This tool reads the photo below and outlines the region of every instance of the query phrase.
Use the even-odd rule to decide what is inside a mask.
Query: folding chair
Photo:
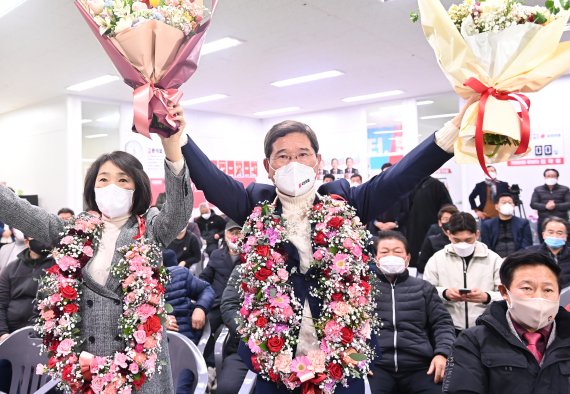
[[[216,374],[217,377],[222,375],[221,374],[224,356],[224,348],[226,344],[229,337],[229,328],[222,324],[220,333],[215,343],[214,350],[214,355]]]
[[[194,374],[194,386],[191,392],[195,394],[205,394],[208,382],[208,373],[206,364],[202,354],[196,345],[190,339],[183,335],[172,331],[167,331],[168,341],[168,345],[174,386],[176,388],[181,371],[188,369]]]
[[[15,331],[0,344],[0,359],[5,359],[11,362],[12,368],[12,376],[9,394],[44,394],[56,386],[59,381],[58,379],[52,380],[48,375],[36,375],[36,367],[39,363],[46,364],[48,360],[45,355],[40,355],[40,349],[41,339],[32,337],[35,333],[33,327],[24,327]]]
[[[207,344],[210,338],[211,334],[211,326],[208,319],[206,317],[206,322],[202,330],[202,335],[197,345],[198,348],[203,355],[204,351]]]

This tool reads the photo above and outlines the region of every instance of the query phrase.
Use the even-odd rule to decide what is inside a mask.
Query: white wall
[[[297,115],[295,114],[262,120],[262,125],[261,138],[263,138],[268,130],[275,124],[285,120],[293,120],[305,123],[311,127],[318,137],[319,145],[319,150],[324,158],[341,157],[345,157],[349,156],[359,159],[359,164],[354,166],[363,173],[363,177],[367,177],[368,171],[367,134],[366,115],[365,107],[351,107],[353,108],[341,109]],[[263,142],[261,142],[260,148],[260,152],[263,156]],[[344,168],[344,163],[340,163],[340,168]]]
[[[67,115],[67,101],[64,96],[19,110],[0,115],[0,156],[2,160],[0,179],[16,190],[20,190],[25,194],[37,194],[39,198],[39,205],[49,211],[54,213],[63,206],[68,204],[74,185],[68,181],[69,173],[69,158],[67,154],[70,143],[67,137],[68,122]]]
[[[61,97],[16,111],[0,115],[0,154],[3,163],[0,172],[0,180],[25,194],[39,194],[41,206],[52,212],[65,205],[80,211],[82,186],[81,160],[81,100],[76,97]],[[244,160],[258,160],[259,182],[268,182],[263,166],[263,138],[272,125],[286,119],[294,119],[308,124],[316,132],[319,139],[321,153],[326,157],[341,156],[352,156],[360,159],[360,171],[367,175],[367,165],[366,106],[362,106],[298,115],[291,115],[262,120],[187,110],[188,133],[211,159]],[[565,136],[570,132],[567,110],[570,93],[570,78],[566,77],[554,82],[538,93],[529,95],[532,102],[530,114],[532,133],[559,131]],[[484,178],[481,169],[475,165],[459,166],[452,160],[443,166],[451,169],[452,174],[435,174],[448,179],[453,199],[466,211],[470,210],[467,197],[475,184]],[[510,167],[505,164],[497,164],[499,178],[520,185],[527,214],[532,215],[529,203],[533,188],[542,183],[542,173],[547,166]],[[132,123],[132,105],[124,102],[121,106],[120,145],[116,149],[123,149],[128,141],[137,141],[142,148],[143,164],[149,148],[160,148],[161,144],[156,136],[152,141],[130,131]],[[557,166],[561,174],[560,183],[570,185],[570,165],[567,159],[565,164]],[[570,157],[570,141],[567,137],[564,146],[565,157]],[[417,125],[414,120],[406,129],[417,133]],[[411,148],[414,139],[408,134],[406,148]]]

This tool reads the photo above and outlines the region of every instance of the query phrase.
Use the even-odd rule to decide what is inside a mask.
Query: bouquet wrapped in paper
[[[200,52],[211,18],[205,22],[208,11],[203,4],[203,0],[74,0],[77,6],[89,26],[123,78],[125,83],[134,89],[133,96],[134,117],[133,130],[148,137],[153,132],[168,137],[177,131],[179,125],[168,115],[168,105],[177,105],[183,94],[177,89],[193,75],[197,68]],[[212,14],[217,0],[212,0]]]
[[[465,99],[480,94],[480,99],[468,108],[463,119],[458,138],[455,144],[455,158],[460,163],[479,163],[486,173],[486,163],[502,162],[525,155],[529,151],[530,127],[529,111],[530,101],[523,93],[537,91],[570,69],[570,42],[559,43],[568,19],[568,12],[553,8],[523,6],[516,0],[489,0],[483,1],[464,0],[462,4],[452,5],[447,12],[438,0],[418,0],[423,31],[434,51],[441,67],[456,92]]]

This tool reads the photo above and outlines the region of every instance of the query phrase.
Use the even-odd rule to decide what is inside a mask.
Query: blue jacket
[[[317,190],[320,195],[336,194],[342,197],[355,208],[362,222],[366,223],[375,218],[383,211],[390,208],[397,200],[404,197],[424,178],[432,173],[452,157],[435,144],[435,138],[432,136],[421,143],[388,171],[380,174],[359,186],[351,187],[348,181],[342,179],[324,184]],[[261,202],[275,200],[276,196],[275,185],[253,183],[244,188],[243,184],[220,171],[197,146],[191,139],[181,148],[189,169],[191,178],[197,189],[203,190],[207,200],[215,205],[228,216],[239,224],[243,224],[256,205]],[[317,319],[320,315],[319,300],[309,294],[310,290],[317,285],[317,279],[311,278],[312,268],[304,275],[299,273],[299,254],[292,244],[286,242],[285,247],[288,258],[287,264],[295,294],[303,305],[307,298],[313,317]],[[257,393],[278,393],[274,384],[258,379]],[[251,352],[241,341],[239,352],[244,361],[251,368]],[[362,379],[350,383],[350,392],[363,392]],[[282,207],[278,201],[276,213],[280,214]],[[291,274],[292,268],[296,268],[295,273]]]
[[[524,249],[532,245],[532,236],[528,220],[513,216],[511,224],[513,238],[516,250]],[[481,242],[485,243],[491,250],[495,251],[499,236],[500,228],[499,217],[494,218],[482,221],[480,230],[481,234]]]
[[[171,280],[166,287],[166,302],[172,305],[174,309],[173,314],[176,318],[180,333],[186,336],[197,343],[201,336],[201,330],[192,330],[191,318],[194,308],[202,308],[206,314],[213,304],[215,297],[212,287],[206,282],[194,276],[187,268],[179,266],[167,267],[171,276]]]

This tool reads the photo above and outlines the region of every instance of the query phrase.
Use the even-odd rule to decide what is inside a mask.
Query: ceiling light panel
[[[65,89],[72,91],[78,92],[87,90],[96,87],[103,85],[119,80],[119,76],[109,75],[105,75],[89,80],[76,84],[70,86]]]
[[[399,95],[404,93],[403,91],[399,90],[390,90],[392,91],[387,91],[363,95],[344,98],[342,100],[343,102],[347,102],[347,103],[363,101],[371,100],[386,97],[394,96]]]
[[[298,77],[292,78],[271,83],[272,86],[279,87],[283,87],[288,86],[310,82],[318,80],[337,77],[345,74],[337,70],[331,70],[329,71],[321,72]]]

